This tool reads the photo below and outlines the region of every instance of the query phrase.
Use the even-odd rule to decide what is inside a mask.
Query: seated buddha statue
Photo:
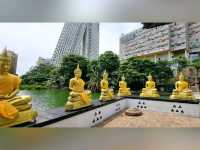
[[[113,95],[113,89],[109,88],[108,77],[108,72],[107,74],[106,69],[103,74],[103,78],[100,83],[101,87],[101,92],[100,99],[101,101],[105,101],[112,100],[114,96]]]
[[[170,99],[176,99],[189,100],[193,100],[195,99],[192,93],[192,90],[189,89],[189,85],[188,82],[184,81],[184,77],[183,73],[180,73],[179,78],[179,82],[178,80],[175,84],[175,89],[173,91],[171,97],[170,95]]]
[[[78,63],[76,70],[75,68],[74,73],[75,77],[71,79],[70,80],[69,84],[69,88],[71,91],[69,95],[67,103],[65,105],[65,110],[75,110],[92,105],[91,95],[91,91],[87,90],[84,90],[85,83],[81,78],[82,72],[80,68]]]
[[[143,88],[141,93],[140,96],[141,97],[160,97],[157,90],[155,86],[155,82],[154,82],[151,74],[149,74],[148,79],[148,80],[145,85],[145,88]]]
[[[121,81],[119,81],[119,87],[118,96],[130,96],[131,95],[130,88],[127,88],[127,83],[126,83],[124,75],[123,75],[121,79]]]
[[[37,113],[31,109],[32,105],[30,104],[31,100],[31,96],[23,96],[17,95],[19,91],[19,87],[21,83],[21,80],[19,76],[12,74],[9,73],[10,63],[11,63],[11,59],[8,55],[6,47],[0,55],[0,127],[7,127],[16,125],[35,120]]]

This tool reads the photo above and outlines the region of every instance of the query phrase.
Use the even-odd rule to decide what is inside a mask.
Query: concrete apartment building
[[[194,59],[200,56],[200,23],[171,23],[169,24],[148,29],[139,29],[134,31],[127,34],[122,34],[120,38],[120,59],[123,60],[134,56],[137,57],[150,59],[156,62],[156,61],[161,60],[171,60],[176,57],[183,56],[187,58],[188,59]]]
[[[17,66],[18,56],[14,51],[8,50],[7,52],[9,57],[11,58],[10,71],[9,72],[13,74],[16,74]]]

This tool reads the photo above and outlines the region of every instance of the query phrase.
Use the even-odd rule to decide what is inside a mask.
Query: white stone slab
[[[126,108],[127,106],[127,101],[125,98],[124,100],[118,101],[105,106],[100,107],[96,109],[83,113],[75,116],[58,122],[45,126],[46,127],[51,127],[56,128],[56,127],[60,128],[65,127],[91,127],[96,125],[120,111]]]
[[[174,113],[178,115],[182,115],[196,117],[200,117],[200,105],[198,104],[180,103],[176,102],[172,102],[147,100],[139,99],[125,98],[125,99],[106,105],[90,111],[63,120],[46,126],[44,127],[54,127],[52,128],[60,127],[58,128],[67,127],[92,127],[102,122],[118,112],[126,108],[133,107],[148,111],[163,112],[170,113],[168,112]]]
[[[139,108],[143,110],[147,110],[158,112],[165,112],[170,113],[168,112],[175,113],[181,115],[196,117],[200,117],[200,105],[198,104],[180,103],[176,102],[156,101],[149,100],[135,99],[127,99],[128,103],[127,101],[129,107],[134,107]]]

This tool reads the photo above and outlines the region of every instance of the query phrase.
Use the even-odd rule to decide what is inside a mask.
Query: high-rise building
[[[51,60],[52,59],[48,58],[39,57],[36,63],[37,65],[44,64],[51,64]]]
[[[7,51],[8,55],[11,59],[10,71],[9,72],[13,74],[16,74],[17,65],[18,55],[14,52],[10,50]]]
[[[148,29],[142,29],[142,28],[124,35],[124,34],[121,35],[120,40],[120,59],[123,60],[127,59],[127,58],[135,56],[136,57],[144,57],[148,59],[148,58],[155,61],[162,60],[170,60],[176,57],[184,56],[188,59],[194,59],[200,56],[200,23],[171,23],[169,24],[163,25]]]
[[[63,58],[63,56],[70,54],[74,54],[83,56],[89,59],[90,60],[94,60],[98,58],[99,52],[99,23],[65,23],[59,39],[55,50],[52,59],[52,63],[57,66],[59,66]]]

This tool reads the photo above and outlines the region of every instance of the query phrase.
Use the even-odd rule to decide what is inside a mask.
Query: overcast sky
[[[31,66],[34,66],[39,56],[46,58],[50,58],[53,53],[60,35],[64,23],[0,23],[0,49],[2,50],[5,46],[9,49],[17,53],[18,55],[18,60],[17,73],[21,75],[27,72]],[[127,33],[143,26],[139,23],[100,23],[100,41],[99,46],[100,54],[107,50],[111,50],[117,54],[118,54],[119,50],[119,38],[122,33]]]

